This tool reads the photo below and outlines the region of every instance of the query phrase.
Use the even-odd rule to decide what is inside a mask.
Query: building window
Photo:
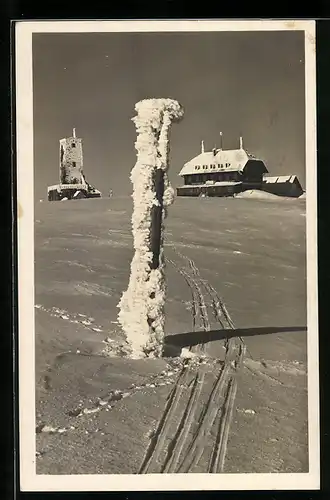
[[[72,143],[72,147],[75,148],[76,146],[76,144],[74,143]]]
[[[72,162],[73,168],[76,168],[76,162]]]

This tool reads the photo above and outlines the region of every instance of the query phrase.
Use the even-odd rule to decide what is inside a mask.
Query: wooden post
[[[133,203],[132,226],[135,252],[131,264],[131,271],[128,288],[123,294],[118,306],[120,310],[118,317],[131,349],[131,356],[136,358],[147,356],[157,357],[162,355],[163,350],[165,317],[164,306],[166,295],[166,287],[164,271],[163,242],[164,219],[166,215],[166,207],[173,202],[172,189],[167,176],[169,151],[169,130],[172,122],[180,119],[183,115],[183,111],[178,102],[170,99],[151,99],[138,102],[136,106],[137,116],[133,119],[137,128],[138,136],[135,145],[137,152],[137,161],[131,173],[131,180],[133,184]]]
[[[153,256],[151,264],[151,269],[157,269],[159,265],[160,250],[162,237],[162,222],[163,206],[164,184],[164,170],[160,168],[157,168],[154,173],[154,186],[155,194],[158,204],[153,206],[152,210],[151,221],[151,235],[150,239],[151,243],[151,249]]]

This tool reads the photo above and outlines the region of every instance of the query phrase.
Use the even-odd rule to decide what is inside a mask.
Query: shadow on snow
[[[302,332],[307,332],[307,326],[293,326],[291,327],[257,327],[233,329],[222,329],[207,331],[200,331],[177,334],[169,335],[165,337],[165,342],[164,349],[171,351],[171,348],[176,348],[191,347],[197,345],[215,341],[229,339],[235,337],[248,337],[260,335],[264,335],[281,333]]]

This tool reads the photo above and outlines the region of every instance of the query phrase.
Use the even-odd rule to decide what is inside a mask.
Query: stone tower
[[[85,180],[83,172],[83,163],[82,140],[83,139],[75,137],[77,136],[74,128],[72,137],[64,138],[60,140],[60,184],[85,184]]]

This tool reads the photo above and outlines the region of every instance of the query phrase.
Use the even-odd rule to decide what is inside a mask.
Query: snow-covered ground
[[[183,343],[195,342],[207,323],[207,354],[213,358],[222,358],[224,341],[212,311],[211,298],[203,287],[207,282],[223,301],[247,345],[249,362],[239,383],[237,406],[228,447],[227,470],[231,472],[306,471],[307,463],[306,313],[305,220],[305,200],[283,200],[267,203],[261,199],[206,198],[202,199],[177,198],[169,211],[165,235],[166,276],[168,288],[165,329],[166,335],[188,334]],[[38,473],[89,473],[136,472],[143,457],[152,428],[160,417],[175,373],[166,360],[123,360],[119,352],[125,339],[117,321],[118,303],[127,286],[133,252],[131,226],[132,204],[131,197],[114,197],[110,198],[36,204],[35,227],[37,423],[52,429],[67,429],[60,432],[41,432],[37,434]],[[132,397],[112,396],[120,400],[115,406],[111,402],[99,411],[88,413],[106,395],[115,390],[129,393]],[[198,317],[193,328],[193,304],[203,310],[203,300],[208,314]],[[282,380],[276,383],[277,373],[282,373]],[[192,292],[194,282],[196,294],[196,304]],[[141,389],[128,390],[134,384]]]

